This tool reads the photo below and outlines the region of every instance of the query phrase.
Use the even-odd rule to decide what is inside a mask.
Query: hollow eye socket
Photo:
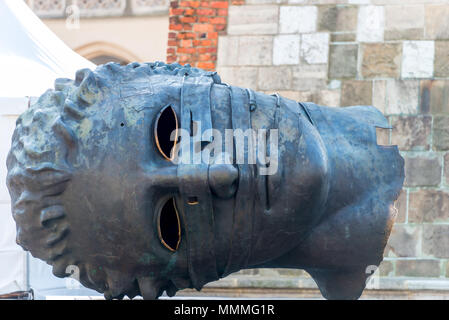
[[[169,198],[164,204],[161,209],[158,218],[158,233],[161,243],[168,249],[173,252],[177,250],[179,246],[181,238],[181,231],[179,215],[176,206],[174,198]]]
[[[154,128],[154,134],[156,145],[159,151],[164,158],[169,161],[173,160],[175,150],[176,150],[178,131],[178,122],[176,114],[174,110],[171,106],[167,106],[159,112],[156,118]],[[173,131],[175,139],[173,142],[171,138]]]

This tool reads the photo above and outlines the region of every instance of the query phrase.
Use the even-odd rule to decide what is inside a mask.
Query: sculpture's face
[[[284,124],[279,132],[279,165],[269,177],[257,174],[261,166],[257,163],[255,176],[241,183],[242,170],[235,163],[206,165],[206,191],[189,198],[183,191],[182,181],[193,181],[180,175],[180,167],[173,160],[179,145],[186,139],[182,137],[177,145],[171,134],[185,128],[191,136],[195,130],[189,124],[182,126],[183,77],[179,75],[155,74],[147,77],[148,66],[132,70],[130,79],[112,78],[111,84],[101,85],[102,79],[90,72],[80,72],[75,82],[62,83],[59,91],[48,93],[18,121],[17,135],[28,136],[14,141],[9,163],[12,198],[17,200],[14,213],[20,231],[34,225],[44,236],[22,231],[18,241],[36,256],[51,263],[56,276],[66,276],[66,266],[75,265],[80,269],[80,280],[84,285],[105,293],[106,297],[132,296],[142,294],[146,298],[157,298],[165,289],[170,295],[183,288],[200,287],[206,282],[216,280],[219,276],[248,266],[250,252],[253,264],[261,263],[291,250],[319,217],[315,209],[321,198],[320,190],[325,174],[321,147],[309,130],[302,130],[306,124],[298,125],[295,112],[287,109],[275,116],[276,97],[258,95],[261,103],[251,116],[254,129],[272,129],[275,117]],[[52,163],[51,169],[70,171],[70,181],[64,181],[64,188],[47,201],[38,193],[36,207],[28,206],[22,216],[20,195],[27,195],[27,185],[21,186],[13,166],[27,161],[38,169],[43,163]],[[230,88],[214,85],[212,104],[207,103],[199,112],[210,108],[215,129],[222,133],[233,126]],[[64,211],[64,225],[50,215],[54,228],[35,218],[44,215],[45,208],[55,206]],[[194,273],[206,275],[202,259],[214,261],[213,273],[198,281]],[[34,152],[28,160],[23,160],[22,149],[40,148],[43,152]],[[39,237],[45,241],[55,239],[47,253],[45,246],[34,241]],[[199,104],[210,93],[196,94],[196,83],[192,93]],[[188,227],[185,219],[202,213],[202,218]],[[200,243],[185,238],[192,232],[200,235]],[[201,222],[209,219],[213,222],[210,230],[206,230],[210,225]],[[67,230],[60,230],[59,225],[68,226]],[[193,179],[202,173],[194,172]],[[287,182],[280,184],[281,176]],[[19,165],[18,173],[25,169]],[[211,250],[216,257],[208,256]],[[195,212],[188,212],[193,205]],[[238,190],[242,196],[235,197]]]
[[[155,95],[144,95],[127,100],[121,100],[116,97],[109,101],[105,101],[102,107],[110,116],[111,122],[107,124],[102,113],[82,121],[80,127],[89,128],[79,139],[77,156],[73,163],[76,169],[63,196],[63,204],[72,230],[83,230],[81,238],[79,232],[71,239],[73,251],[79,254],[89,265],[86,271],[88,281],[92,283],[96,289],[105,290],[108,296],[115,297],[133,290],[129,285],[139,285],[139,291],[154,290],[146,295],[157,297],[163,289],[191,287],[188,272],[185,242],[183,240],[183,222],[177,207],[178,195],[177,176],[177,166],[170,161],[170,149],[175,145],[170,140],[170,133],[178,127],[179,101],[176,88],[161,88],[165,94],[163,101],[157,97],[159,88],[153,87]]]

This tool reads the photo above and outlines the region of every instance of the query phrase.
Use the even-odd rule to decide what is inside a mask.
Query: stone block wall
[[[276,92],[298,101],[312,101],[318,104],[339,107],[354,105],[374,105],[386,115],[394,129],[383,138],[385,142],[398,145],[406,162],[406,178],[404,188],[396,204],[399,214],[385,252],[385,260],[380,269],[381,277],[413,279],[417,277],[442,280],[449,279],[449,23],[449,2],[445,0],[247,0],[239,5],[230,5],[227,29],[227,34],[219,37],[217,69],[224,82],[270,93]],[[254,276],[262,271],[241,272]],[[297,276],[305,276],[298,270]],[[285,276],[274,270],[279,277]]]

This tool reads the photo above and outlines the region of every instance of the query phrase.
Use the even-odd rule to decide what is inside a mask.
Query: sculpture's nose
[[[211,191],[217,196],[221,198],[226,199],[231,198],[236,192],[238,185],[238,181],[239,173],[237,168],[231,164],[213,164],[209,166],[208,178],[209,176],[209,183]]]
[[[222,199],[228,199],[235,195],[238,185],[239,171],[233,164],[213,164],[209,166],[208,173],[208,179],[210,188],[213,194]],[[153,185],[168,187],[179,187],[179,180],[177,176],[177,166],[169,166],[171,167],[161,168],[157,170],[153,170],[146,175]]]
[[[168,187],[177,187],[178,185],[177,170],[177,166],[169,166],[164,168],[160,168],[146,172],[145,178],[151,186]]]

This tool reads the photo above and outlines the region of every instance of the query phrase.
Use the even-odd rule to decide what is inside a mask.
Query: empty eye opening
[[[161,210],[158,219],[158,234],[162,244],[168,249],[173,252],[177,250],[179,246],[181,238],[181,231],[179,215],[176,207],[174,198],[171,198],[166,201]]]
[[[157,147],[162,156],[167,160],[172,161],[175,153],[177,143],[178,129],[178,122],[176,114],[174,110],[171,106],[167,106],[159,113],[156,119],[154,129],[154,135]],[[175,130],[174,136],[176,140],[172,141],[170,138]]]

